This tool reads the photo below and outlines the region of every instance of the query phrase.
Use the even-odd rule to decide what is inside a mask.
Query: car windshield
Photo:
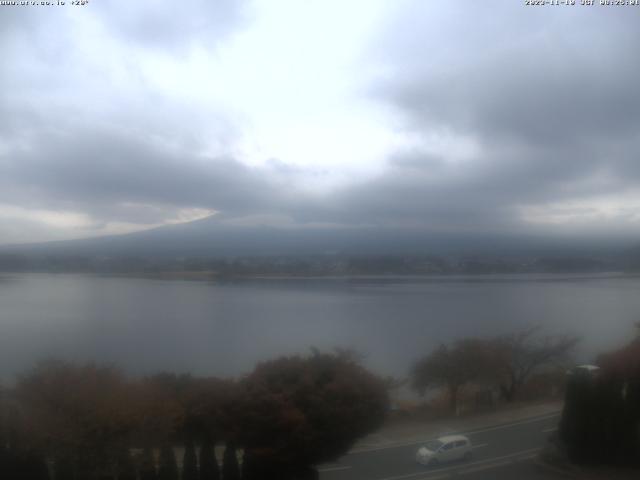
[[[437,451],[443,444],[444,443],[438,440],[434,440],[426,443],[425,446],[428,449],[432,451]]]

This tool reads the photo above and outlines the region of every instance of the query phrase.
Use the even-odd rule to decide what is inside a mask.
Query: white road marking
[[[537,447],[520,451],[514,453],[468,463],[464,465],[453,465],[449,467],[439,468],[428,472],[422,471],[414,473],[396,476],[380,478],[375,480],[402,480],[415,477],[421,477],[421,480],[433,480],[434,478],[432,474],[463,471],[460,469],[468,470],[468,467],[472,467],[481,465],[494,464],[502,460],[504,464],[510,463],[511,460],[540,451],[542,447]]]
[[[500,425],[472,431],[460,433],[460,434],[469,436],[479,433],[509,428],[516,426],[543,421],[560,415],[560,411],[555,413],[543,416],[507,424]],[[369,447],[358,449],[354,449],[345,455],[352,455],[388,449],[397,448],[408,446],[421,445],[434,438],[433,436],[427,439],[419,440],[421,441],[402,442],[375,447]],[[444,434],[438,436],[456,434],[456,431]]]
[[[552,432],[557,430],[557,427],[554,427],[550,428],[544,429],[543,428],[542,433],[547,433]]]
[[[487,443],[483,443],[483,444],[472,445],[472,448],[477,449],[477,448],[481,448],[489,445]]]
[[[331,467],[319,468],[318,471],[321,472],[329,472],[345,470],[353,468],[350,466],[333,466]]]
[[[457,473],[462,475],[495,468],[511,464],[513,462],[510,460],[502,460],[504,461],[495,462],[471,468],[460,470]]]
[[[518,458],[519,461],[526,460],[534,458],[538,456],[538,452],[535,452],[535,453],[524,455]]]
[[[493,426],[495,427],[489,427],[482,429],[470,431],[471,432],[462,433],[462,435],[469,435],[502,429],[509,428],[515,426],[533,423],[550,419],[559,416],[562,412],[556,412],[556,413],[534,418],[516,422],[508,424]]]

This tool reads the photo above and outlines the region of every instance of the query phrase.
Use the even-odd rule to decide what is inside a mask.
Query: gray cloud
[[[639,63],[633,50],[622,46],[637,43],[640,35],[632,19],[638,12],[626,11],[575,9],[571,12],[525,12],[521,5],[507,5],[497,2],[490,9],[483,6],[466,6],[461,16],[459,6],[444,7],[442,12],[427,7],[425,12],[410,19],[401,18],[397,21],[413,23],[415,36],[400,43],[389,41],[394,47],[386,59],[399,74],[378,90],[410,114],[418,126],[429,128],[447,126],[458,131],[467,131],[501,141],[510,138],[544,144],[555,142],[564,143],[594,136],[624,135],[632,131],[640,119],[640,96],[629,86],[638,75]],[[433,33],[421,33],[438,21],[454,23],[456,28],[434,42]],[[395,54],[401,49],[405,51],[397,57],[407,62],[396,63]],[[504,25],[504,29],[491,30],[497,24]],[[420,27],[414,24],[421,19],[426,23]],[[407,25],[395,25],[394,30],[402,27]]]
[[[193,108],[188,102],[166,97],[146,80],[137,63],[143,49],[153,48],[168,58],[182,56],[185,48],[195,42],[208,49],[213,48],[231,32],[242,26],[245,1],[192,2],[188,5],[161,5],[147,1],[127,3],[104,1],[85,8],[3,7],[1,37],[6,47],[6,61],[0,67],[0,175],[0,219],[7,205],[12,213],[7,225],[0,230],[2,243],[19,237],[18,231],[25,231],[24,238],[57,238],[65,235],[54,225],[43,226],[34,218],[15,219],[15,209],[26,208],[34,211],[67,212],[88,216],[96,229],[109,222],[128,222],[142,225],[159,223],[176,217],[183,208],[215,209],[230,214],[265,208],[277,197],[271,181],[227,155],[206,153],[205,149],[213,146],[223,153],[236,136],[236,127],[219,111]],[[95,38],[78,32],[79,28],[96,28]],[[48,230],[50,235],[38,235]]]
[[[415,2],[403,2],[373,44],[365,63],[377,66],[385,74],[370,83],[369,98],[386,108],[391,106],[402,120],[396,132],[420,139],[417,146],[391,154],[383,173],[372,179],[355,179],[327,194],[307,192],[295,186],[306,178],[325,175],[324,170],[310,170],[271,158],[264,167],[248,167],[239,160],[232,145],[242,133],[242,125],[212,104],[208,110],[167,96],[151,87],[136,68],[136,56],[104,60],[117,66],[116,75],[98,62],[87,66],[77,51],[67,48],[69,17],[12,11],[1,19],[6,44],[18,46],[28,32],[35,40],[23,49],[10,48],[0,81],[0,204],[87,214],[96,227],[111,221],[150,225],[175,217],[182,208],[216,209],[227,222],[250,222],[269,218],[302,226],[310,224],[353,225],[418,228],[437,231],[503,233],[552,231],[557,225],[534,225],[523,218],[523,208],[539,208],[549,214],[588,219],[594,210],[587,202],[600,196],[638,193],[639,182],[640,96],[634,83],[640,76],[640,63],[632,46],[640,41],[635,9],[577,8],[531,9],[499,2],[479,5]],[[102,2],[89,14],[110,33],[113,43],[178,57],[194,42],[211,49],[245,23],[244,2],[195,2],[190,6],[159,6],[152,2],[135,2],[124,7],[118,2]],[[443,149],[434,154],[428,143],[440,135],[471,142],[473,149],[463,159]],[[633,232],[636,225],[631,207],[619,208],[610,221]],[[588,227],[595,231],[602,227],[595,218]],[[223,153],[211,154],[212,143]],[[10,236],[17,238],[15,222]]]
[[[37,143],[22,151],[13,151],[0,162],[0,201],[39,208],[43,207],[94,214],[103,219],[144,223],[152,223],[162,220],[154,215],[148,216],[154,209],[141,209],[139,205],[155,205],[167,208],[206,208],[215,209],[229,215],[253,213],[275,208],[280,196],[275,181],[270,180],[268,173],[247,167],[230,158],[212,158],[198,155],[187,150],[169,150],[164,146],[154,144],[153,139],[143,139],[128,132],[77,128],[72,134],[49,134],[39,138]],[[159,210],[156,215],[167,215],[166,211]]]
[[[100,16],[109,29],[131,41],[153,48],[181,47],[195,40],[210,46],[237,28],[244,19],[244,9],[246,2],[242,0],[192,0],[180,3],[171,2],[161,3],[151,0],[140,0],[125,3],[115,0],[103,0],[96,5]]]
[[[623,12],[600,8],[579,8],[563,12],[545,8],[534,12],[515,4],[507,6],[502,2],[478,5],[414,4],[394,18],[376,56],[389,74],[372,88],[375,96],[386,100],[405,116],[405,130],[422,137],[439,131],[474,139],[479,149],[467,162],[448,162],[446,157],[435,162],[429,154],[416,152],[392,161],[386,176],[346,192],[344,198],[361,213],[367,209],[385,222],[404,217],[430,225],[477,228],[526,228],[519,216],[519,207],[587,199],[594,196],[620,193],[640,186],[637,164],[640,117],[640,94],[631,86],[640,75],[640,63],[632,49],[622,47],[640,41],[634,18],[639,13],[633,10]]]

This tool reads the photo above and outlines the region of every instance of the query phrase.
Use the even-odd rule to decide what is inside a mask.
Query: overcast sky
[[[295,227],[342,226],[393,226],[442,232],[637,235],[640,231],[640,7],[568,6],[526,7],[522,1],[321,0],[186,0],[182,2],[92,0],[81,6],[0,6],[0,118],[0,244],[84,237],[127,232],[215,215],[227,222]]]

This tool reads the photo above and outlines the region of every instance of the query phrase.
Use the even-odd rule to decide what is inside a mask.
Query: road
[[[468,432],[453,432],[467,435],[474,446],[473,458],[468,461],[429,467],[419,465],[415,460],[415,454],[422,442],[367,449],[350,453],[334,464],[325,465],[320,468],[320,480],[437,480],[451,478],[458,478],[466,480],[492,480],[509,479],[530,480],[551,478],[549,473],[541,471],[534,466],[533,460],[557,425],[559,414],[552,414],[523,420],[509,424],[494,426]]]

